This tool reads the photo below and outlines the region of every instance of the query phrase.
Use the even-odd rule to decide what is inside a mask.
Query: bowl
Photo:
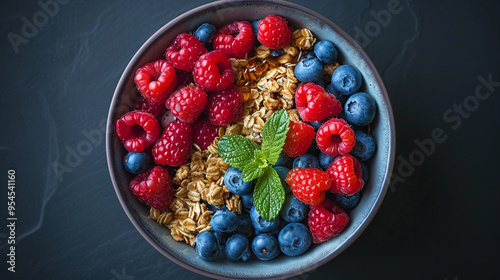
[[[373,64],[359,45],[344,31],[328,19],[317,13],[299,5],[283,1],[260,0],[256,1],[224,1],[210,3],[191,10],[170,21],[150,37],[136,53],[124,71],[117,85],[110,107],[107,125],[106,142],[107,160],[111,179],[118,198],[125,212],[140,234],[157,250],[172,261],[189,270],[208,277],[223,279],[245,279],[252,278],[265,279],[290,277],[308,272],[328,262],[338,255],[357,239],[372,220],[381,204],[387,190],[394,162],[395,142],[395,126],[390,101],[382,80]],[[289,257],[282,254],[276,259],[269,261],[252,260],[245,262],[232,262],[223,258],[214,262],[207,262],[200,259],[193,248],[172,238],[168,229],[149,218],[149,209],[136,199],[127,187],[133,176],[125,171],[121,162],[126,152],[115,132],[115,121],[132,109],[136,95],[136,87],[133,80],[136,69],[149,62],[164,58],[164,51],[179,33],[193,31],[202,23],[209,22],[218,27],[237,19],[252,21],[265,17],[270,14],[276,14],[285,17],[291,25],[310,29],[317,38],[331,40],[339,50],[339,63],[356,66],[363,75],[363,85],[360,90],[368,93],[374,97],[378,108],[377,115],[371,126],[371,133],[377,142],[377,151],[369,163],[371,178],[365,185],[362,197],[357,207],[350,211],[350,222],[341,234],[322,244],[313,246],[304,254],[294,257]]]

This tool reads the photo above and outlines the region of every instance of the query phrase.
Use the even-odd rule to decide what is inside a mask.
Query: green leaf
[[[253,160],[243,168],[242,173],[242,180],[246,182],[250,182],[260,177],[264,173],[265,167],[263,169],[261,166],[262,164],[263,163],[255,160]]]
[[[261,149],[265,153],[268,163],[274,165],[278,159],[286,139],[286,136],[289,129],[289,124],[290,120],[288,114],[286,110],[282,109],[282,110],[276,112],[268,119],[263,128],[262,134],[263,136],[263,141]]]
[[[257,149],[254,152],[254,159],[260,168],[265,169],[269,164],[267,159],[267,155],[261,150]]]
[[[261,146],[255,142],[251,141],[250,141],[256,150],[261,148]]]
[[[268,165],[263,174],[259,179],[255,187],[254,194],[254,204],[258,213],[265,219],[269,221],[277,217],[285,199],[285,192],[282,186],[279,176],[275,170],[275,169]]]
[[[219,141],[218,145],[219,155],[221,155],[226,163],[233,167],[243,170],[245,166],[253,160],[254,156],[255,145],[248,139],[243,136],[239,135],[224,135]]]

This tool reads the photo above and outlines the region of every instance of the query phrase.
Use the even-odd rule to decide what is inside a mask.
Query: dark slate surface
[[[371,58],[384,80],[392,101],[397,127],[397,155],[393,183],[379,212],[369,227],[354,244],[334,260],[312,272],[294,279],[498,279],[500,275],[499,215],[500,183],[498,177],[500,102],[500,57],[497,52],[500,41],[500,19],[496,13],[500,8],[497,1],[347,1],[294,1],[329,18],[358,40]],[[7,213],[8,170],[16,170],[16,274],[7,271],[8,227],[0,226],[1,279],[65,279],[205,279],[177,266],[152,248],[135,229],[124,213],[114,193],[106,164],[103,126],[114,89],[128,61],[148,37],[174,17],[207,1],[65,1],[48,15],[37,1],[2,1],[1,6],[1,82],[2,108],[0,114],[2,137],[0,141],[1,213],[5,225]],[[398,7],[391,16],[376,20],[378,15],[387,14],[389,2]],[[56,174],[52,166],[58,163],[66,166],[65,173]],[[27,22],[36,20],[39,27],[29,29]]]

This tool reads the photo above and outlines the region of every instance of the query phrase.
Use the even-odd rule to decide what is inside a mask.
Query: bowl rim
[[[133,67],[140,59],[145,50],[168,30],[184,19],[207,9],[240,2],[251,3],[266,3],[300,11],[300,12],[317,18],[331,28],[350,45],[362,57],[374,80],[380,88],[382,98],[385,103],[389,122],[388,127],[390,132],[389,139],[389,153],[386,163],[388,167],[385,171],[380,194],[377,200],[369,211],[368,215],[354,233],[347,238],[339,250],[325,256],[313,264],[276,276],[282,278],[295,276],[310,271],[323,265],[337,256],[350,246],[364,231],[369,225],[375,216],[383,201],[387,192],[392,172],[394,167],[396,143],[396,134],[394,117],[392,108],[386,88],[376,68],[366,53],[352,37],[332,21],[320,14],[306,7],[293,3],[281,0],[220,0],[207,3],[184,12],[164,25],[148,38],[136,52],[125,68],[115,89],[110,105],[106,127],[106,155],[108,168],[114,190],[123,209],[129,219],[142,236],[151,245],[159,252],[178,265],[192,272],[208,277],[215,277],[219,279],[238,279],[243,277],[214,274],[214,272],[193,265],[178,258],[160,246],[156,242],[141,225],[127,205],[126,200],[119,187],[116,179],[117,175],[114,170],[111,150],[113,129],[113,117],[124,85],[129,75],[134,71]],[[264,276],[259,279],[277,278],[275,276]]]

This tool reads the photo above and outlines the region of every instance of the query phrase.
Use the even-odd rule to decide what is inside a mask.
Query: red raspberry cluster
[[[326,171],[315,168],[294,168],[288,173],[286,181],[291,187],[293,194],[301,201],[311,206],[308,219],[308,224],[313,237],[314,243],[321,243],[339,234],[346,226],[349,221],[347,213],[331,199],[325,197],[325,193],[329,191],[334,194],[345,195],[353,195],[361,190],[364,185],[360,164],[356,158],[348,154],[353,148],[356,142],[355,133],[349,124],[344,120],[336,117],[341,113],[342,109],[340,102],[333,95],[328,93],[320,86],[310,82],[298,87],[295,94],[296,107],[302,122],[291,122],[283,150],[289,157],[296,157],[301,156],[308,152],[315,138],[318,149],[329,156],[336,157]],[[328,120],[320,125],[316,132],[308,122]]]
[[[141,201],[155,208],[166,208],[171,199],[171,180],[166,170],[170,167],[177,167],[187,163],[193,143],[205,150],[218,135],[219,127],[233,123],[240,117],[243,109],[243,96],[238,87],[233,85],[234,79],[230,58],[240,58],[249,57],[253,51],[255,39],[250,22],[236,21],[220,28],[215,35],[211,46],[188,33],[179,34],[165,51],[165,59],[145,64],[136,71],[134,80],[140,95],[134,106],[134,110],[123,115],[116,123],[116,132],[127,151],[137,153],[148,152],[154,161],[154,166],[135,177],[130,184],[131,190]]]
[[[360,165],[356,158],[348,154],[353,148],[356,142],[355,132],[345,120],[337,117],[342,111],[341,105],[334,95],[327,93],[322,86],[309,82],[298,87],[295,94],[295,104],[302,122],[291,122],[283,150],[289,157],[296,157],[304,155],[310,150],[314,138],[320,151],[329,156],[337,157],[325,171],[315,168],[294,168],[288,173],[286,181],[291,187],[293,193],[299,200],[310,205],[310,210],[308,218],[308,225],[312,234],[314,243],[321,243],[339,234],[345,228],[349,221],[349,217],[345,211],[331,199],[327,198],[325,194],[329,191],[334,194],[345,195],[352,195],[360,191],[364,185]],[[315,131],[313,126],[307,122],[316,122],[328,119]]]
[[[340,116],[343,110],[342,105],[335,95],[327,92],[323,86],[312,82],[303,82],[297,89],[295,93],[295,105],[301,121],[291,121],[289,129],[283,150],[289,157],[296,158],[312,152],[316,149],[333,159],[327,168],[322,169],[316,168],[294,168],[288,173],[286,181],[291,187],[293,193],[299,200],[310,205],[308,224],[313,237],[314,243],[321,243],[339,234],[345,228],[349,221],[349,215],[336,202],[328,197],[345,196],[351,196],[359,193],[365,183],[363,178],[360,164],[356,157],[350,154],[357,142],[355,133],[352,127]],[[274,28],[268,31],[265,26],[259,26],[259,42],[266,42],[260,37],[274,32]],[[260,20],[260,24],[266,23],[275,26],[280,19],[271,18],[264,20]]]

